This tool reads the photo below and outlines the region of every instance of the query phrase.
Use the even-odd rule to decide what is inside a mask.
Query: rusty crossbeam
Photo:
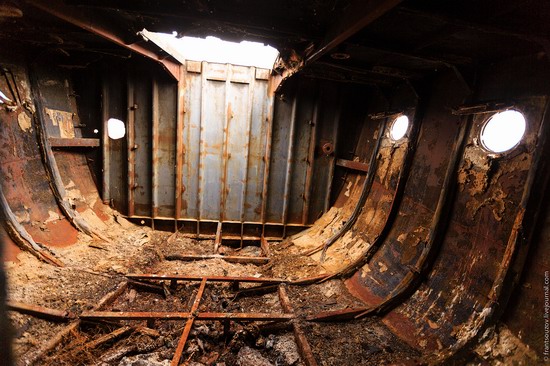
[[[336,164],[338,166],[350,169],[364,172],[368,172],[369,171],[368,166],[369,168],[369,165],[365,163],[343,159],[337,159]]]
[[[199,281],[206,277],[208,281],[219,282],[235,282],[258,283],[280,283],[291,282],[283,279],[260,277],[261,278],[253,277],[223,276],[196,276],[190,275],[168,274],[128,274],[126,277],[130,279],[153,280]]]
[[[318,366],[314,356],[308,341],[306,337],[304,332],[296,321],[292,321],[295,339],[302,359],[307,366]],[[285,313],[293,314],[292,306],[284,285],[280,285],[278,291],[280,302],[283,309]]]
[[[177,320],[188,319],[194,316],[196,320],[203,320],[222,321],[226,320],[243,321],[286,321],[294,319],[294,314],[270,313],[232,313],[210,312],[203,312],[195,315],[190,312],[121,312],[99,311],[85,311],[80,314],[80,319],[91,320],[105,319],[106,320],[146,320],[150,319],[155,320]]]
[[[165,260],[171,260],[192,261],[214,259],[221,259],[225,261],[233,263],[250,264],[262,265],[269,262],[269,258],[265,257],[259,257],[237,256],[226,256],[217,254],[209,255],[188,255],[173,254],[165,256]]]
[[[63,138],[49,137],[48,140],[51,147],[59,148],[62,147],[76,147],[74,148],[83,147],[100,147],[100,139],[92,138]]]
[[[68,321],[75,316],[68,311],[64,310],[60,310],[48,308],[41,306],[29,304],[24,303],[16,301],[8,301],[6,305],[8,310],[16,311],[20,313],[31,315],[39,318],[43,318],[48,320],[59,321],[63,322]]]
[[[442,230],[450,216],[450,210],[447,209],[451,202],[456,183],[456,177],[461,157],[462,157],[469,132],[472,125],[472,118],[468,118],[459,129],[447,167],[443,184],[429,230],[429,234],[423,249],[415,263],[409,266],[409,271],[399,283],[394,287],[392,291],[381,303],[374,307],[367,309],[354,317],[359,318],[372,314],[379,314],[387,312],[399,304],[413,292],[419,284],[420,280],[425,274],[427,270],[436,256],[435,253],[438,248],[439,237]]]
[[[206,285],[207,279],[203,278],[191,309],[192,316],[187,320],[184,330],[180,339],[177,346],[175,353],[171,362],[171,366],[176,366],[178,365],[188,337],[192,328],[195,318],[193,315],[198,309]]]

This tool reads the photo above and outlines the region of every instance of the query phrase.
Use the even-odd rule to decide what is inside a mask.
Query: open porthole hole
[[[483,148],[492,153],[504,153],[516,147],[522,139],[524,135],[526,127],[525,117],[519,111],[513,110],[509,110],[497,113],[492,116],[486,121],[481,130],[480,139]]]
[[[109,138],[113,139],[114,140],[120,139],[124,137],[126,133],[126,130],[124,122],[118,119],[112,118],[110,118],[107,122],[107,129]]]
[[[392,122],[392,124],[390,130],[390,134],[391,138],[395,141],[402,139],[405,135],[408,129],[409,125],[409,119],[406,115],[402,115],[398,117]]]

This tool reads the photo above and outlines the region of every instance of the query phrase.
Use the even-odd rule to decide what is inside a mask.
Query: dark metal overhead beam
[[[161,59],[157,54],[146,48],[138,44],[126,44],[122,38],[111,31],[104,26],[85,16],[80,12],[73,8],[65,5],[61,2],[57,0],[28,0],[29,3],[46,12],[69,23],[86,30],[118,45],[158,62],[163,65],[166,70],[171,75],[178,81],[180,77],[180,64],[169,59]]]
[[[338,18],[338,20],[333,27],[328,30],[324,39],[312,53],[306,56],[306,64],[316,61],[325,54],[336,47],[361,30],[400,4],[402,0],[373,0],[367,1],[355,0],[350,4]]]
[[[429,13],[422,11],[406,7],[400,7],[398,12],[405,14],[421,18],[425,18],[446,23],[447,35],[449,36],[456,32],[458,28],[462,28],[488,34],[493,34],[503,36],[516,38],[534,42],[538,42],[540,39],[544,39],[543,35],[528,34],[505,29],[484,24],[468,22],[470,21],[450,17],[440,14]]]

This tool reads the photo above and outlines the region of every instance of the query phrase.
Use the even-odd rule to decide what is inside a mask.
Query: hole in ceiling
[[[390,135],[392,139],[396,141],[399,140],[404,137],[408,129],[409,123],[409,119],[406,115],[401,115],[394,120],[390,129]]]
[[[144,38],[153,42],[170,54],[180,62],[187,60],[198,61],[205,61],[219,63],[228,63],[236,65],[248,66],[252,66],[261,68],[272,69],[279,52],[273,47],[256,42],[243,41],[239,43],[226,41],[220,39],[216,37],[209,36],[205,38],[187,37],[177,38],[175,34],[169,34],[150,32],[144,29],[141,34]]]
[[[490,117],[485,123],[481,131],[480,139],[483,147],[487,150],[494,153],[503,153],[515,147],[521,140],[524,134],[526,127],[526,122],[523,114],[515,110],[509,110],[497,113]]]
[[[108,135],[109,137],[114,140],[120,139],[124,137],[126,133],[126,130],[124,122],[118,119],[112,118],[111,118],[107,121]]]

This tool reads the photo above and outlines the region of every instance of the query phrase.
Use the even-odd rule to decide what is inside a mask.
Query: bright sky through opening
[[[172,34],[155,33],[149,32],[165,42],[187,60],[200,61],[205,61],[219,63],[228,63],[236,65],[248,66],[252,66],[261,68],[272,69],[275,60],[278,55],[278,51],[274,47],[263,45],[262,43],[243,41],[239,43],[224,41],[218,38],[210,36],[205,38],[185,37],[177,38]],[[168,48],[167,52],[171,52]]]
[[[503,111],[492,116],[485,125],[482,130],[481,137],[482,144],[489,150],[495,153],[500,153],[511,149],[517,145],[522,138],[526,128],[526,124],[524,116],[520,112],[513,110]]]
[[[394,120],[390,132],[390,134],[393,140],[398,140],[402,138],[405,134],[407,131],[409,124],[409,120],[407,116],[403,115]]]

